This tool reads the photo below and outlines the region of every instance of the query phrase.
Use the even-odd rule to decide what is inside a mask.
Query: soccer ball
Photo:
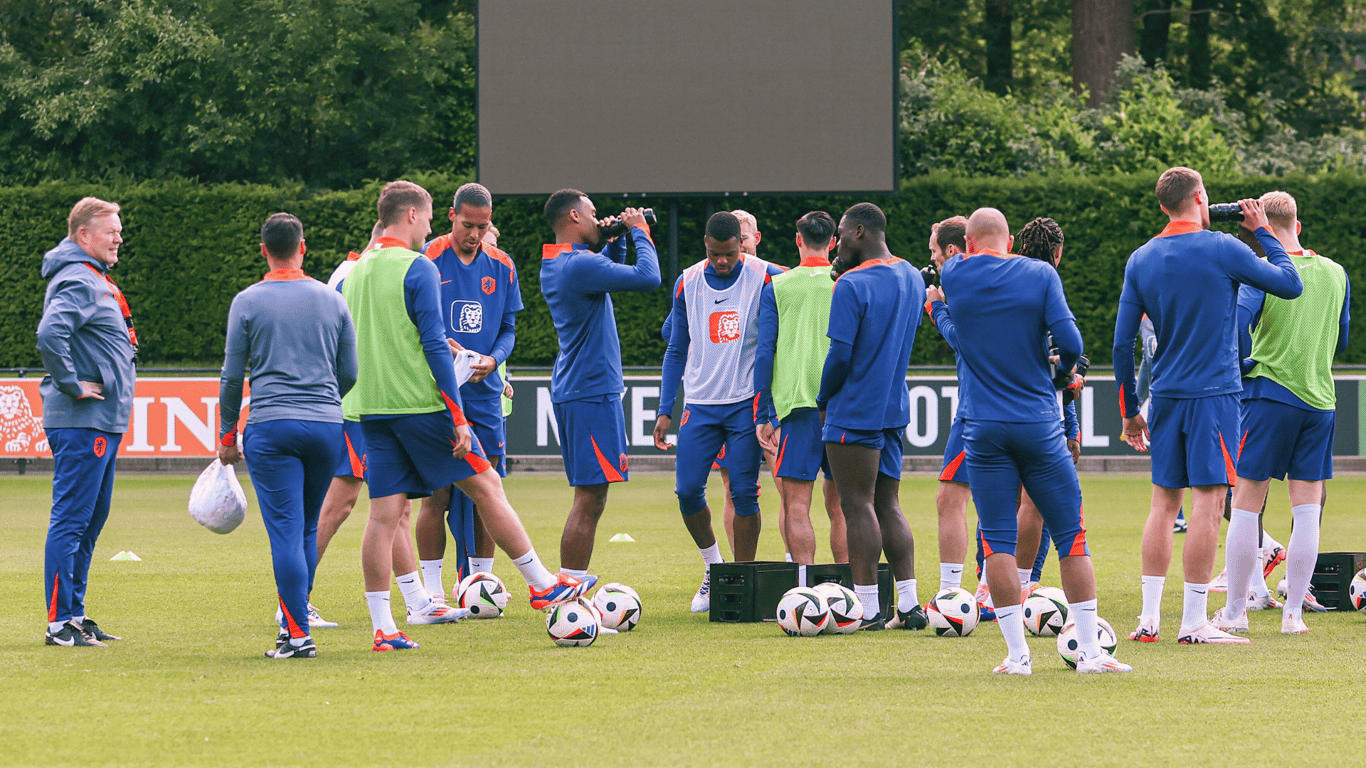
[[[639,594],[632,587],[616,582],[612,582],[599,587],[598,592],[600,594],[604,592],[622,592],[628,594],[639,602],[640,598]]]
[[[641,605],[639,599],[629,587],[622,589],[609,589],[613,587],[620,587],[624,585],[612,584],[598,589],[591,602],[598,612],[603,627],[620,631],[629,631],[639,622],[641,614]]]
[[[1061,590],[1055,587],[1049,587],[1038,590],[1023,603],[1023,616],[1025,627],[1035,636],[1053,636],[1058,634],[1067,622],[1068,604]]]
[[[820,634],[831,621],[831,614],[825,598],[814,589],[803,587],[796,587],[784,594],[777,607],[777,618],[779,626],[790,636],[801,636],[808,637]]]
[[[494,573],[478,572],[465,577],[452,592],[459,607],[469,610],[474,619],[492,619],[501,616],[510,596],[503,582]]]
[[[1354,575],[1349,587],[1349,599],[1352,606],[1359,611],[1366,611],[1366,568]]]
[[[1280,598],[1284,599],[1288,597],[1288,590],[1287,579],[1283,578],[1278,582],[1277,589],[1277,594]]]
[[[857,631],[862,622],[863,606],[860,600],[853,591],[837,583],[831,582],[824,582],[812,588],[825,598],[830,614],[830,620],[822,632],[826,634],[851,634]]]
[[[549,635],[557,645],[585,647],[591,645],[597,637],[599,628],[598,620],[590,602],[585,598],[580,597],[570,601],[566,601],[555,605],[546,617],[547,629]]]
[[[1069,622],[1058,635],[1057,642],[1058,652],[1066,664],[1073,669],[1077,667],[1078,642],[1075,622]],[[1111,625],[1105,619],[1097,617],[1097,632],[1099,644],[1106,653],[1113,654],[1117,647],[1117,637]]]
[[[962,637],[971,633],[979,623],[980,615],[978,606],[972,594],[960,588],[950,588],[941,591],[932,598],[926,607],[929,624],[937,636]]]

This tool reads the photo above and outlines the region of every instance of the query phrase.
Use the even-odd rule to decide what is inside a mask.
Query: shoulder
[[[423,255],[433,259],[441,255],[446,251],[452,249],[449,233],[438,237],[429,242],[423,250]]]
[[[497,262],[503,266],[515,272],[515,266],[512,260],[508,254],[497,247],[485,244],[481,245],[481,251],[491,259]]]

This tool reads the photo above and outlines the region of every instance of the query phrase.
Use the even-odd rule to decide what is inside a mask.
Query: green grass
[[[1179,555],[1167,590],[1163,642],[1146,646],[1122,641],[1117,655],[1137,668],[1132,675],[1081,677],[1063,667],[1051,639],[1033,639],[1034,676],[1006,679],[989,674],[1005,653],[998,629],[986,623],[964,640],[901,631],[795,640],[772,625],[720,625],[687,612],[702,567],[678,519],[670,476],[641,476],[613,489],[592,568],[601,578],[633,584],[643,596],[644,620],[636,630],[581,649],[555,648],[523,598],[525,586],[501,552],[496,568],[517,598],[501,620],[412,628],[420,652],[372,654],[358,555],[365,503],[343,528],[319,571],[313,601],[342,628],[316,631],[319,659],[288,664],[259,657],[273,639],[274,592],[267,541],[258,516],[227,537],[206,532],[184,512],[192,477],[122,475],[112,512],[91,573],[90,612],[109,629],[128,638],[106,649],[61,649],[42,645],[42,549],[50,499],[50,479],[30,476],[0,479],[0,765],[576,765],[1019,764],[1324,763],[1362,754],[1357,737],[1366,618],[1350,612],[1308,616],[1311,635],[1282,637],[1278,612],[1253,613],[1250,647],[1177,647],[1172,633],[1179,618]],[[1126,635],[1139,608],[1139,538],[1150,490],[1143,477],[1091,476],[1083,480],[1090,540],[1097,563],[1101,613]],[[553,566],[569,492],[558,475],[515,475],[508,492],[547,561]],[[1322,538],[1324,550],[1366,550],[1366,477],[1334,480]],[[937,584],[932,477],[918,476],[903,483],[902,500],[918,542],[922,600]],[[1267,527],[1284,542],[1289,518],[1284,486],[1276,486]],[[763,537],[760,557],[782,558],[773,514]],[[142,563],[108,561],[118,550],[135,550]],[[630,532],[636,543],[607,543],[616,532]],[[769,488],[761,500],[771,516],[777,497]],[[1044,582],[1057,584],[1056,561],[1051,557]]]

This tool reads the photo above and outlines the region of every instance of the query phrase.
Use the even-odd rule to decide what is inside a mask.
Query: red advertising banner
[[[219,380],[215,378],[146,378],[137,380],[130,426],[118,451],[122,457],[215,457],[219,415]],[[40,379],[0,379],[0,458],[27,458],[50,457],[51,453],[42,424],[42,399],[39,393]],[[248,398],[244,396],[244,418]]]

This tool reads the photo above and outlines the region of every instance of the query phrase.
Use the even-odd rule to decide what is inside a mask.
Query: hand
[[[626,208],[619,218],[628,228],[633,227],[647,228],[644,216],[640,209],[636,208]]]
[[[1147,445],[1150,435],[1146,421],[1140,412],[1133,416],[1124,419],[1123,439],[1138,452],[1147,452]]]
[[[463,458],[470,453],[472,446],[472,441],[470,429],[468,425],[459,425],[454,428],[455,442],[452,453],[455,458]]]
[[[821,426],[824,427],[826,419],[826,414],[825,410],[820,410],[819,413]]]
[[[657,419],[653,432],[654,444],[657,449],[663,451],[667,451],[674,447],[666,441],[666,436],[671,424],[671,417],[664,415],[660,415]]]
[[[515,391],[509,380],[505,379],[503,391],[503,396],[510,400],[514,398]]]
[[[478,382],[483,380],[489,375],[497,370],[497,363],[495,359],[487,355],[480,355],[479,361],[471,365],[472,374],[469,380],[471,382]]]
[[[1250,232],[1254,232],[1259,228],[1269,228],[1269,224],[1265,214],[1263,205],[1259,199],[1244,199],[1239,201],[1245,219],[1239,224]]]
[[[1075,466],[1078,463],[1081,453],[1079,440],[1069,439],[1066,442],[1068,448],[1072,455],[1072,459]]]
[[[102,385],[97,383],[84,381],[78,381],[80,387],[81,393],[78,399],[88,399],[105,400],[102,396]]]
[[[464,348],[453,339],[448,338],[447,341],[450,349],[453,355],[456,353],[464,350]]]
[[[237,445],[228,446],[220,444],[217,451],[218,458],[223,465],[233,465],[241,461],[243,457]]]
[[[766,451],[775,452],[778,450],[779,440],[779,432],[767,421],[756,426],[756,434],[759,442]]]
[[[926,287],[927,300],[931,302],[946,302],[944,293],[941,287],[936,285],[931,285]]]

